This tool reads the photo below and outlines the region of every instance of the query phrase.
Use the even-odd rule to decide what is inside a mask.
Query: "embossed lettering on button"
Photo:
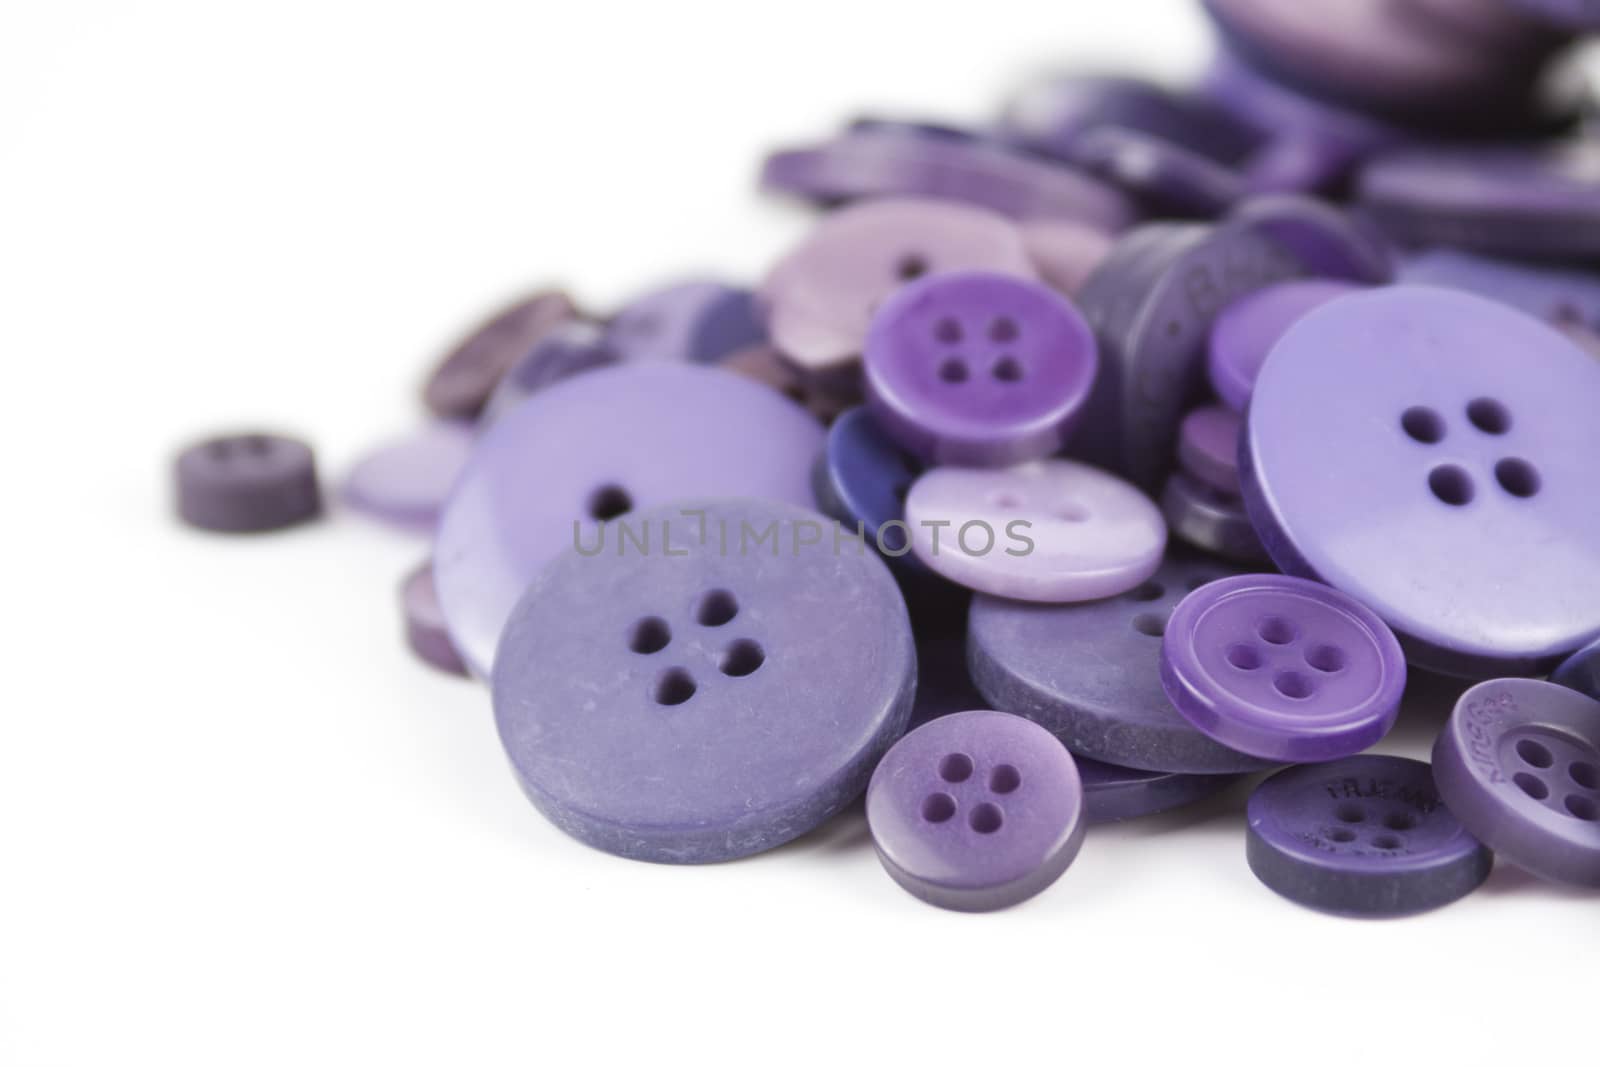
[[[1139,585],[1159,566],[1166,542],[1166,524],[1154,504],[1130,484],[1095,468],[1068,460],[1041,460],[1000,471],[940,466],[926,472],[913,485],[905,503],[913,550],[932,571],[975,591],[1027,601],[1063,603],[1113,596]]]
[[[1434,772],[1440,791],[1461,822],[1501,857],[1549,881],[1600,889],[1600,702],[1573,690],[1533,679],[1504,679],[1485,682],[1463,693],[1433,749]]]
[[[1092,386],[1099,363],[1094,333],[1068,300],[1038,283],[998,274],[960,272],[925,279],[907,286],[883,305],[872,322],[865,350],[866,379],[872,408],[886,432],[912,452],[934,462],[982,466],[1006,466],[1052,454],[1064,445],[1078,410]]]
[[[810,831],[857,799],[883,753],[906,729],[916,678],[915,652],[904,602],[883,562],[868,550],[836,549],[815,512],[757,500],[697,501],[691,498],[634,517],[651,539],[590,557],[570,548],[535,577],[507,625],[492,684],[496,724],[512,767],[531,802],[560,829],[594,847],[629,858],[667,863],[713,863],[771,849]]]
[[[994,911],[1025,901],[1052,885],[1074,860],[1085,834],[1083,788],[1071,755],[1047,731],[1025,719],[992,711],[968,711],[936,719],[908,734],[891,749],[873,774],[867,793],[867,819],[880,860],[891,877],[911,894],[936,906],[968,912]]]
[[[1440,289],[1398,286],[1343,297],[1303,318],[1280,342],[1258,378],[1248,417],[1241,472],[1249,517],[1278,565],[1287,572],[1326,581],[1373,608],[1402,638],[1412,661],[1440,672],[1467,676],[1542,673],[1600,633],[1600,493],[1595,493],[1592,458],[1600,453],[1600,364],[1545,324],[1489,300]]]
[[[1383,738],[1395,722],[1406,679],[1406,664],[1393,634],[1374,613],[1350,597],[1317,583],[1280,575],[1243,575],[1214,582],[1190,594],[1172,613],[1162,643],[1162,685],[1175,708],[1198,729],[1231,748],[1263,758],[1289,762],[1321,762],[1359,753]]]

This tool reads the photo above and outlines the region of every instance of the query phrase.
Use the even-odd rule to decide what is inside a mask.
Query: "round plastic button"
[[[534,393],[576,375],[616,364],[621,359],[608,342],[603,328],[588,321],[572,320],[552,328],[518,361],[500,379],[484,408],[481,421],[485,425],[494,422]]]
[[[967,205],[919,197],[865,202],[827,215],[806,240],[782,259],[767,276],[759,295],[774,345],[803,369],[821,372],[859,360],[872,317],[884,300],[905,284],[929,274],[973,269],[1032,279],[1037,275],[1016,225],[994,213]]]
[[[270,434],[254,433],[222,436],[200,442],[179,453],[174,466],[178,516],[189,525],[214,532],[231,533],[265,532],[300,524],[321,514],[321,496],[312,449],[299,440]]]
[[[1092,824],[1112,823],[1161,813],[1187,806],[1214,795],[1240,780],[1240,776],[1222,774],[1202,775],[1140,770],[1114,766],[1078,756],[1076,762],[1084,788],[1087,820]]]
[[[1418,254],[1405,261],[1398,274],[1402,283],[1437,286],[1469,292],[1512,306],[1557,328],[1591,354],[1600,359],[1600,277],[1591,271],[1492,258],[1449,248],[1435,248]]]
[[[1215,319],[1209,336],[1208,367],[1210,381],[1218,396],[1233,412],[1244,413],[1258,375],[1269,354],[1289,328],[1312,311],[1344,295],[1364,289],[1354,283],[1331,279],[1289,280],[1245,295],[1225,308]],[[1237,492],[1237,470],[1235,466],[1233,492]]]
[[[1181,467],[1194,477],[1217,491],[1237,496],[1240,490],[1237,462],[1239,444],[1243,428],[1242,421],[1237,413],[1225,407],[1210,405],[1191,411],[1180,424],[1178,459]]]
[[[608,543],[600,524],[673,500],[712,495],[763,498],[810,506],[810,467],[823,442],[823,429],[805,412],[768,388],[714,368],[664,364],[616,367],[585,374],[538,393],[508,413],[481,437],[442,516],[435,544],[434,563],[439,595],[456,645],[475,674],[487,676],[503,624],[529,581],[550,558],[575,545],[612,551],[627,527],[614,531]]]
[[[665,286],[635,299],[612,319],[605,330],[605,344],[627,362],[672,362],[713,363],[738,350],[764,340],[767,333],[757,319],[751,292],[713,281],[688,281]]]
[[[1256,564],[1268,562],[1268,555],[1253,527],[1240,498],[1217,490],[1183,471],[1170,475],[1161,495],[1160,505],[1173,538],[1193,547],[1239,563]]]
[[[1150,580],[1118,597],[1065,606],[1038,605],[986,596],[974,597],[968,623],[968,656],[973,680],[990,706],[1027,717],[1049,730],[1076,754],[1114,765],[1158,771],[1208,775],[1259,770],[1271,762],[1235,752],[1195,729],[1174,708],[1160,685],[1160,642],[1172,610],[1190,591],[1235,573],[1224,565],[1189,553],[1172,553]]]
[[[1550,677],[1552,682],[1575,690],[1600,701],[1600,640],[1570,656]]]
[[[431,532],[472,447],[474,436],[470,424],[452,421],[435,423],[407,438],[381,447],[361,459],[352,469],[341,486],[340,495],[347,505],[373,518],[405,528]]]
[[[1064,296],[1072,297],[1110,252],[1115,242],[1112,236],[1096,228],[1066,220],[1032,220],[1021,224],[1021,232],[1028,252],[1044,281]]]
[[[1259,786],[1248,801],[1247,861],[1263,884],[1292,901],[1320,911],[1358,917],[1391,917],[1430,910],[1456,901],[1481,885],[1493,867],[1493,855],[1467,831],[1440,799],[1428,764],[1396,757],[1368,755],[1284,770]]]
[[[1085,832],[1083,787],[1071,755],[1048,732],[1027,720],[993,711],[970,711],[936,719],[905,736],[889,752],[873,774],[867,793],[867,819],[878,854],[889,875],[912,895],[937,906],[967,912],[993,911],[1023,902],[1052,885],[1075,859]]]
[[[1070,162],[1125,190],[1155,215],[1166,218],[1211,217],[1225,212],[1245,192],[1238,174],[1199,153],[1155,135],[1122,126],[1104,125],[1088,130],[1077,139],[1070,152]]]
[[[1561,686],[1529,679],[1506,679],[1485,682],[1463,693],[1433,752],[1434,772],[1440,792],[1462,823],[1501,857],[1547,880],[1600,889],[1600,702]]]
[[[1320,762],[1357,754],[1383,738],[1395,722],[1406,679],[1406,661],[1392,633],[1373,612],[1339,591],[1301,579],[1278,575],[1244,575],[1214,582],[1190,594],[1172,613],[1161,647],[1161,682],[1171,702],[1191,724],[1214,739],[1241,752],[1283,762]]]
[[[1551,328],[1510,308],[1467,294],[1421,287],[1392,287],[1342,298],[1302,319],[1279,343],[1256,385],[1248,418],[1241,470],[1249,516],[1278,565],[1287,572],[1323,580],[1368,605],[1402,636],[1412,661],[1437,671],[1467,676],[1541,673],[1600,633],[1600,505],[1592,461],[1600,452],[1600,365]]]
[[[915,686],[915,654],[904,602],[882,561],[868,551],[835,550],[815,513],[779,503],[740,501],[684,501],[636,517],[656,537],[650,545],[588,556],[569,549],[538,575],[510,618],[493,677],[494,711],[502,743],[529,800],[559,828],[596,848],[629,858],[670,863],[713,863],[772,849],[813,829],[857,798],[881,756],[906,728]],[[755,536],[770,529],[773,539],[756,544]]]
[[[839,418],[829,430],[822,458],[814,474],[819,508],[852,528],[858,521],[868,542],[892,557],[910,560],[908,528],[905,523],[904,502],[915,479],[924,471],[924,465],[889,441],[869,411],[858,407]]]
[[[1052,454],[1064,445],[1075,415],[1092,386],[1098,365],[1096,342],[1086,322],[1066,299],[1038,283],[998,274],[963,272],[936,276],[910,284],[885,303],[874,319],[865,348],[866,381],[873,410],[887,433],[911,451],[934,462],[984,466],[1006,466]]]
[[[457,344],[431,374],[424,387],[424,401],[433,413],[444,418],[475,418],[480,413],[503,375],[552,329],[579,316],[578,310],[563,292],[545,292],[532,295],[500,311]]]
[[[1166,542],[1166,525],[1152,501],[1124,481],[1087,465],[1065,460],[1044,460],[1007,469],[990,471],[953,467],[930,469],[914,483],[905,501],[913,551],[934,572],[972,590],[1022,600],[1058,603],[1112,597],[1142,583],[1159,565]]]
[[[405,578],[401,588],[401,602],[407,644],[420,659],[441,671],[465,676],[468,671],[450,639],[438,598],[430,562],[425,562]]]

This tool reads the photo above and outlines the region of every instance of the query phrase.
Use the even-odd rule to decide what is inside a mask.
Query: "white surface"
[[[758,203],[750,184],[763,145],[818,134],[858,107],[981,117],[1019,77],[1052,61],[1184,71],[1204,55],[1202,24],[1186,2],[926,4],[901,0],[814,0],[806,6],[685,0],[675,4],[81,3],[10,0],[0,18],[0,341],[6,372],[8,635],[0,759],[0,1064],[865,1063],[876,1052],[985,1063],[1222,1061],[1400,1063],[1593,1062],[1600,900],[1541,886],[1505,867],[1469,901],[1419,920],[1370,924],[1322,918],[1275,899],[1244,867],[1239,793],[1193,813],[1092,833],[1076,865],[1048,895],[1008,914],[969,918],[921,907],[881,874],[857,815],[778,853],[731,866],[680,870],[614,861],[563,839],[524,802],[503,764],[483,692],[415,665],[399,642],[395,585],[423,548],[347,517],[292,535],[244,542],[183,533],[168,517],[165,462],[189,434],[261,419],[307,433],[333,472],[413,417],[416,378],[460,325],[527,284],[562,278],[599,308],[671,272],[707,267],[748,278],[802,229],[802,215]],[[1421,753],[1435,722],[1421,721],[1383,749]]]

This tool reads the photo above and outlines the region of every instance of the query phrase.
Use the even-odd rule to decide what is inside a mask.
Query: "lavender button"
[[[1207,367],[1211,384],[1224,403],[1235,412],[1244,413],[1256,379],[1269,354],[1288,329],[1308,313],[1344,295],[1362,290],[1360,285],[1332,279],[1308,279],[1283,282],[1245,295],[1222,311],[1213,323],[1209,339]],[[1233,476],[1234,492],[1238,491],[1236,468]]]
[[[458,422],[438,422],[407,438],[383,446],[361,459],[350,471],[341,488],[342,499],[352,508],[375,519],[408,529],[431,534],[446,500],[470,453],[474,435],[470,425]]]

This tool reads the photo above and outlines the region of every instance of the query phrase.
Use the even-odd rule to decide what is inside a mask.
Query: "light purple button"
[[[1493,258],[1449,248],[1432,248],[1409,258],[1401,266],[1398,279],[1407,284],[1433,285],[1473,293],[1514,307],[1555,327],[1600,359],[1600,276],[1592,271]]]
[[[1500,856],[1545,879],[1600,889],[1600,702],[1560,686],[1530,679],[1505,679],[1485,682],[1463,693],[1433,752],[1434,775],[1441,793],[1462,824]]]
[[[1289,328],[1311,311],[1339,297],[1364,288],[1353,283],[1329,279],[1308,279],[1283,282],[1245,295],[1231,304],[1218,315],[1211,328],[1208,353],[1208,373],[1213,388],[1228,407],[1241,413],[1245,410],[1257,376],[1272,348]]]
[[[885,431],[912,452],[934,462],[987,466],[1006,466],[1052,454],[1064,446],[1074,417],[1092,386],[1099,363],[1094,333],[1068,300],[1038,283],[999,274],[962,272],[931,277],[909,285],[884,304],[872,324],[865,350],[866,381],[873,410]]]
[[[1239,443],[1243,429],[1242,418],[1232,410],[1216,405],[1209,405],[1190,412],[1180,425],[1178,455],[1180,464],[1188,473],[1219,492],[1237,495],[1240,489],[1237,461]]]
[[[1083,787],[1070,753],[1042,727],[1019,717],[992,711],[969,711],[936,719],[906,735],[889,751],[873,775],[867,791],[867,819],[880,860],[891,877],[910,893],[936,906],[967,912],[995,911],[1031,898],[1054,883],[1075,859],[1085,832]]]
[[[858,360],[872,319],[879,306],[900,287],[923,276],[954,271],[977,270],[1033,279],[1038,276],[1016,226],[997,214],[972,206],[921,198],[901,198],[863,203],[828,215],[805,241],[778,262],[766,278],[759,295],[773,343],[801,368],[821,372]]]
[[[450,491],[465,464],[474,438],[470,425],[462,422],[437,422],[409,437],[383,446],[362,458],[350,471],[341,487],[341,499],[355,510],[386,523],[430,534]]]
[[[1028,252],[1044,281],[1065,296],[1072,297],[1111,250],[1116,239],[1103,230],[1068,220],[1031,220],[1021,224],[1021,232]]]
[[[1166,525],[1157,507],[1133,486],[1096,468],[1068,460],[1043,460],[1003,470],[981,470],[942,466],[926,472],[913,485],[905,502],[913,552],[933,571],[966,588],[1012,599],[1053,603],[1075,602],[1113,596],[1139,585],[1160,566],[1167,535]]]
[[[1087,130],[1072,146],[1070,162],[1132,194],[1153,215],[1165,218],[1210,217],[1223,213],[1245,193],[1237,173],[1200,153],[1156,135],[1122,126],[1104,125]]]
[[[809,470],[823,443],[823,429],[805,411],[766,387],[714,368],[667,364],[627,366],[595,371],[546,389],[512,410],[482,436],[443,514],[434,548],[435,574],[441,601],[456,645],[475,674],[487,675],[504,622],[529,581],[548,560],[577,543],[592,547],[602,522],[623,517],[636,510],[689,497],[752,497],[810,506]]]
[[[1403,285],[1347,296],[1303,318],[1278,344],[1257,383],[1249,411],[1241,473],[1250,518],[1280,568],[1327,582],[1372,607],[1402,637],[1413,663],[1464,676],[1543,672],[1600,632],[1600,493],[1596,492],[1595,458],[1600,454],[1600,365],[1551,328],[1510,308],[1468,294]]]
[[[503,375],[551,330],[578,317],[578,310],[566,294],[553,291],[534,294],[502,309],[459,342],[435,368],[424,385],[424,399],[430,411],[442,418],[477,418]]]
[[[1322,762],[1360,753],[1383,738],[1395,722],[1406,679],[1406,664],[1396,638],[1375,614],[1349,596],[1317,583],[1281,575],[1243,575],[1213,582],[1188,595],[1169,618],[1162,644],[1162,684],[1173,705],[1193,726],[1225,745],[1250,755],[1287,762]]]

